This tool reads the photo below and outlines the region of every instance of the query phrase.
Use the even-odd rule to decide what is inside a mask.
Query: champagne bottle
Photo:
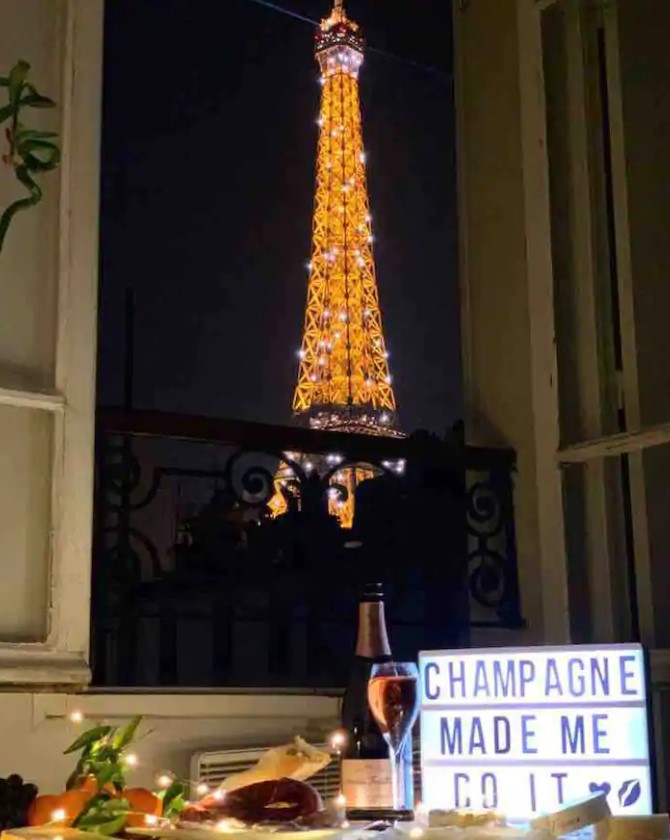
[[[341,725],[347,739],[342,754],[342,791],[347,800],[347,809],[362,809],[371,810],[392,808],[393,804],[391,765],[388,746],[369,708],[366,689],[374,663],[390,661],[391,657],[384,616],[383,587],[379,584],[368,584],[363,589],[359,604],[358,631],[354,660],[342,707]]]

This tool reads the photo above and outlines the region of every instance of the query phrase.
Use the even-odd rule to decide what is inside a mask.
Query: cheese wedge
[[[289,778],[301,781],[307,780],[329,764],[332,757],[327,753],[317,749],[298,736],[291,743],[271,749],[264,753],[254,767],[240,773],[228,777],[220,784],[220,789],[226,792],[235,790],[261,781],[276,780],[283,778]]]

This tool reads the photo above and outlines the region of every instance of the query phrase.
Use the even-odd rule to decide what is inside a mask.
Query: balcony
[[[466,446],[456,439],[443,441],[422,432],[403,440],[154,412],[102,409],[98,411],[92,638],[94,681],[97,686],[253,687],[329,689],[344,684],[353,645],[356,589],[366,579],[382,580],[387,588],[387,623],[395,656],[412,658],[421,649],[467,645],[470,627],[522,627],[518,589],[513,509],[513,451]],[[332,470],[295,470],[283,515],[271,518],[269,504],[275,491],[274,476],[288,453],[300,453]],[[351,468],[373,477],[356,486],[353,529],[342,528],[333,510],[333,478]]]

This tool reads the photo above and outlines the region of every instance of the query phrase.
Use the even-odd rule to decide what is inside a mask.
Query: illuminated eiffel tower
[[[400,437],[396,419],[396,406],[383,331],[373,252],[373,241],[362,135],[358,77],[363,60],[364,42],[358,25],[346,17],[342,0],[336,0],[330,16],[322,21],[316,35],[315,53],[321,72],[321,95],[311,256],[306,308],[297,383],[293,399],[294,419],[315,429]],[[375,474],[372,469],[362,466],[337,468],[337,454],[317,462],[313,457],[286,454],[305,470],[332,470],[329,508],[346,528],[352,524],[355,486]],[[274,516],[286,510],[292,475],[289,464],[282,464],[274,480],[277,492],[269,505]]]

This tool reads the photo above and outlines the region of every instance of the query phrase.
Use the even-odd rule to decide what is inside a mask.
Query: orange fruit
[[[91,798],[91,794],[81,790],[71,790],[59,795],[44,795],[36,797],[28,810],[28,823],[32,826],[44,825],[48,823],[55,823],[63,825],[69,825],[83,809],[87,801]]]
[[[97,782],[94,775],[89,775],[82,778],[82,779],[76,788],[77,791],[81,791],[86,793],[91,797],[98,792]],[[110,783],[105,784],[103,789],[113,795],[116,793],[114,787]]]
[[[40,826],[50,822],[52,813],[58,808],[58,796],[54,795],[39,795],[32,802],[28,810],[27,817],[29,826]]]
[[[130,811],[127,822],[127,827],[143,827],[147,824],[145,817],[148,815],[159,817],[162,815],[162,800],[145,788],[131,788],[121,792],[120,797],[128,801]]]

